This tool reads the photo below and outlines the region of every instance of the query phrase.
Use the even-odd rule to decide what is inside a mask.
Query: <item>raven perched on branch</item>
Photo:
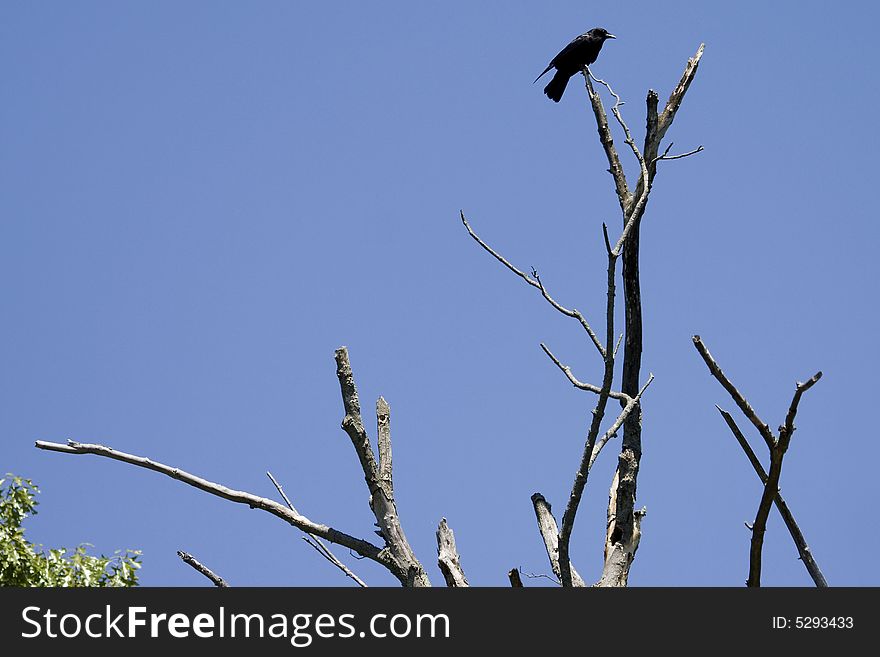
[[[554,76],[545,88],[544,93],[555,102],[559,102],[570,78],[585,67],[595,62],[605,40],[617,38],[612,34],[608,33],[604,28],[594,28],[576,38],[554,57],[546,69],[536,78],[535,83],[552,68],[557,68]]]

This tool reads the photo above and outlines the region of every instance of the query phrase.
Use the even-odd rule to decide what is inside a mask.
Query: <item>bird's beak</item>
[[[614,39],[618,38],[614,35],[609,33],[610,34],[606,34],[606,39]]]

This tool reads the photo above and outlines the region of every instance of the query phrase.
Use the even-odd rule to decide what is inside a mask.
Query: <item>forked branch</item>
[[[798,383],[784,422],[779,428],[779,436],[774,435],[768,424],[760,419],[744,396],[722,371],[699,336],[693,336],[693,343],[712,374],[728,392],[737,405],[759,432],[767,445],[770,455],[770,468],[766,474],[744,436],[729,414],[719,409],[728,426],[734,434],[764,484],[763,491],[754,522],[751,526],[750,563],[747,585],[751,587],[760,587],[761,578],[763,542],[771,506],[775,502],[780,510],[809,573],[818,587],[828,585],[814,560],[798,527],[779,493],[779,483],[784,457],[795,429],[794,422],[802,395],[820,380],[822,372],[818,372],[806,382]]]
[[[779,490],[779,483],[784,456],[788,448],[794,428],[793,422],[801,396],[807,390],[815,384],[823,374],[819,372],[805,383],[798,383],[785,423],[781,428],[780,434],[770,451],[770,466],[767,478],[752,530],[752,537],[750,549],[750,567],[747,585],[751,587],[759,587],[761,580],[762,552],[764,535],[772,503]]]
[[[391,453],[390,409],[386,401],[380,397],[377,403],[378,440],[380,460],[377,464],[361,415],[360,403],[347,349],[341,346],[335,353],[337,368],[345,413],[341,426],[349,436],[358,455],[370,494],[370,507],[375,517],[379,535],[385,540],[385,547],[395,564],[395,572],[405,574],[401,581],[403,585],[417,587],[430,586],[430,580],[407,540],[401,524],[394,495]]]
[[[230,488],[142,456],[125,453],[103,445],[80,443],[70,440],[65,444],[37,441],[36,448],[71,454],[91,454],[106,457],[158,472],[216,496],[273,514],[306,534],[305,540],[322,555],[360,585],[366,585],[337,558],[322,541],[327,541],[347,548],[361,557],[370,559],[382,565],[405,586],[430,586],[430,581],[407,541],[400,523],[393,492],[390,422],[390,407],[381,397],[377,403],[379,462],[377,462],[361,416],[360,404],[347,350],[342,347],[336,351],[337,373],[341,389],[345,415],[341,425],[351,440],[359,459],[370,494],[370,506],[385,545],[381,547],[324,525],[311,521],[296,510],[273,476],[269,475],[288,507],[270,499]]]
[[[817,563],[801,530],[787,504],[778,490],[773,500],[798,550],[799,556],[813,581],[817,587],[823,588],[828,586],[827,582]],[[745,453],[762,483],[766,485],[768,476],[751,446],[730,414],[716,405],[716,407]]]

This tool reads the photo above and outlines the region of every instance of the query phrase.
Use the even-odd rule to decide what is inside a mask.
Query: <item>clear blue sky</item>
[[[348,345],[365,409],[381,394],[391,403],[396,490],[407,535],[437,585],[434,532],[440,517],[448,517],[472,585],[504,585],[508,568],[550,572],[528,496],[539,490],[562,512],[594,399],[573,389],[537,347],[543,340],[585,380],[600,382],[601,363],[576,323],[558,314],[471,241],[457,218],[463,208],[478,232],[522,268],[536,267],[557,298],[602,325],[605,265],[600,226],[621,221],[581,78],[575,78],[558,106],[531,81],[570,38],[598,24],[617,34],[593,68],[627,100],[623,113],[641,140],[648,87],[666,97],[701,41],[707,44],[700,70],[669,135],[678,151],[705,145],[699,156],[661,165],[643,227],[644,372],[657,376],[644,402],[644,448],[637,503],[649,508],[631,585],[741,585],[746,578],[749,532],[761,486],[713,405],[734,406],[706,369],[689,340],[697,332],[772,428],[781,423],[796,382],[822,369],[826,377],[804,397],[781,486],[830,584],[878,585],[877,465],[880,455],[872,409],[877,375],[877,213],[873,201],[878,93],[877,3],[765,2],[720,3],[214,2],[4,2],[0,11],[0,269],[3,316],[0,352],[0,469],[35,479],[44,490],[28,536],[48,546],[94,543],[98,551],[141,548],[144,585],[203,585],[208,582],[177,559],[175,550],[187,550],[237,585],[349,585],[283,522],[143,470],[101,458],[38,452],[33,440],[100,442],[171,464],[233,487],[273,497],[265,471],[271,468],[300,510],[312,519],[370,539],[374,525],[357,459],[344,432],[333,350]],[[598,578],[615,442],[604,452],[592,475],[572,544],[575,564],[587,580]],[[811,584],[775,510],[767,534],[764,582],[770,586]],[[395,584],[387,572],[341,553],[370,585]]]

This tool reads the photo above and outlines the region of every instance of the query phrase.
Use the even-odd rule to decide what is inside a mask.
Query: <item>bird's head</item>
[[[606,29],[597,27],[590,30],[590,35],[595,38],[603,40],[610,39],[616,39],[616,36],[608,32]]]

